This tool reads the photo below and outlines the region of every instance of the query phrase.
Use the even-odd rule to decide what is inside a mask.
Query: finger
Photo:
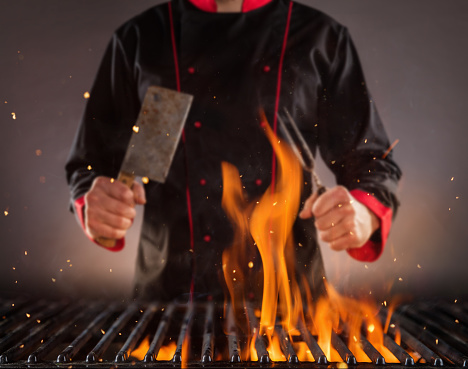
[[[95,189],[103,192],[108,196],[118,200],[132,206],[135,204],[133,191],[120,181],[117,181],[107,177],[98,177],[93,184],[91,190]]]
[[[313,194],[307,198],[302,209],[299,214],[299,217],[302,219],[307,219],[312,217],[313,215],[312,211],[312,207],[318,196],[318,195],[319,194],[315,193]]]
[[[356,236],[352,231],[349,231],[349,232],[329,243],[330,248],[335,251],[341,251],[354,248],[360,247],[362,245],[360,245]]]
[[[94,239],[103,238],[116,239],[120,239],[126,236],[126,230],[117,229],[103,223],[95,223],[97,224],[90,223],[92,224],[87,224],[86,229],[87,233]]]
[[[85,208],[88,211],[95,211],[104,212],[123,217],[130,219],[133,219],[136,215],[136,211],[133,206],[109,196],[106,194],[98,191],[90,192],[85,195]]]
[[[339,204],[328,212],[321,216],[315,216],[315,225],[318,230],[326,230],[337,226],[347,219],[353,219],[355,212],[355,210],[350,203],[342,205]]]
[[[144,188],[139,182],[134,182],[132,188],[132,189],[134,196],[134,200],[136,204],[142,205],[146,203],[145,189]]]
[[[344,222],[340,222],[335,226],[328,228],[329,229],[319,231],[319,236],[321,240],[328,243],[332,243],[340,238],[349,234],[352,232],[351,228]]]
[[[350,195],[348,190],[342,186],[337,186],[328,190],[321,195],[315,202],[312,207],[312,212],[315,217],[320,217],[333,209],[342,207],[345,204],[349,203],[351,199]]]

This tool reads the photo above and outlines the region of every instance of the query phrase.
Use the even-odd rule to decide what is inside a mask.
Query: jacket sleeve
[[[77,200],[82,198],[89,189],[95,177],[102,176],[116,177],[120,168],[131,134],[133,125],[137,116],[140,103],[138,97],[132,68],[133,62],[130,56],[135,47],[137,40],[130,30],[126,30],[119,36],[116,32],[107,47],[88,99],[83,116],[74,140],[66,165],[66,175],[71,193],[70,209],[76,213]],[[78,211],[82,212],[82,206]],[[81,217],[81,213],[76,216]]]
[[[381,227],[366,245],[359,249],[349,251],[350,255],[359,260],[372,261],[380,256],[390,229],[392,219],[398,206],[396,192],[401,173],[399,168],[388,151],[390,143],[366,85],[356,50],[346,28],[341,27],[335,39],[329,70],[324,79],[324,89],[319,106],[319,117],[318,130],[319,148],[322,158],[335,175],[338,184],[347,187],[356,198],[374,212],[380,220]]]

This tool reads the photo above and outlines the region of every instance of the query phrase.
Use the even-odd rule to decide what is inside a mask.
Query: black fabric
[[[186,295],[190,290],[193,256],[195,260],[195,293],[202,297],[210,295],[220,299],[223,295],[221,253],[231,243],[232,227],[221,207],[222,185],[220,161],[228,161],[239,169],[247,196],[252,199],[261,195],[271,183],[272,150],[260,126],[258,110],[262,106],[269,122],[273,122],[278,67],[286,24],[289,1],[276,0],[258,9],[245,13],[207,13],[196,8],[185,0],[173,0],[172,5],[182,91],[196,96],[185,126],[186,148],[179,144],[166,184],[150,182],[146,187],[148,203],[145,207],[143,227],[139,246],[134,293],[141,298],[171,299]],[[390,155],[381,159],[390,145],[364,80],[356,52],[346,28],[322,13],[298,3],[294,3],[287,46],[284,59],[280,105],[291,112],[314,152],[318,149],[339,183],[351,189],[358,188],[371,192],[385,205],[395,210],[397,206],[395,191],[400,172]],[[128,22],[116,31],[105,53],[66,167],[73,200],[83,195],[97,175],[117,176],[144,94],[148,86],[157,85],[177,89],[171,40],[168,3],[150,9]],[[307,275],[316,293],[322,292],[324,272],[312,220],[298,220],[294,227],[298,273]],[[195,253],[190,253],[190,238],[185,191],[188,178],[192,204],[195,243]],[[310,192],[309,182],[303,188],[303,202]]]

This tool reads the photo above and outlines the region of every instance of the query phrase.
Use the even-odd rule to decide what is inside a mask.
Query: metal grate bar
[[[310,350],[312,355],[317,363],[320,364],[327,364],[328,362],[327,358],[323,351],[320,347],[315,339],[301,320],[299,322],[299,327],[303,341],[306,343]]]
[[[384,334],[384,344],[400,362],[402,364],[406,366],[414,366],[415,363],[413,358],[394,341],[391,337],[386,334]]]
[[[71,309],[65,310],[57,317],[53,317],[49,320],[44,321],[37,319],[36,321],[38,325],[32,327],[30,333],[17,343],[17,344],[10,348],[0,356],[0,363],[4,364],[15,361],[21,357],[26,355],[33,351],[34,347],[41,343],[44,338],[49,336],[57,330],[59,325],[63,325],[67,321],[74,315],[76,315],[79,306]],[[60,304],[53,308],[50,314],[51,315],[58,312],[63,309],[64,304]]]
[[[73,342],[58,355],[57,360],[58,363],[65,363],[71,361],[73,358],[79,351],[88,341],[101,324],[106,321],[109,317],[117,308],[117,304],[112,304],[108,309],[100,313],[79,335]]]
[[[70,329],[70,327],[86,317],[88,312],[86,310],[82,310],[66,324],[65,324],[56,332],[43,344],[37,348],[34,352],[29,355],[28,359],[28,363],[35,363],[39,362],[42,358],[55,348],[55,346],[62,338]],[[82,309],[82,307],[78,305],[77,310]]]
[[[63,308],[64,304],[54,303],[49,305],[43,310],[36,313],[37,310],[41,308],[44,304],[35,305],[34,309],[30,310],[32,313],[28,315],[27,320],[19,325],[12,331],[4,336],[2,340],[0,340],[0,353],[4,350],[15,341],[21,340],[24,335],[26,335],[26,338],[30,329],[34,329],[34,326],[38,324],[37,321],[44,321],[48,318],[54,315]],[[32,317],[33,313],[36,316]]]
[[[214,310],[214,303],[208,303],[206,311],[206,316],[204,328],[203,338],[201,359],[202,363],[209,363],[213,361],[214,349],[214,322],[213,318]]]
[[[423,329],[410,319],[398,313],[393,313],[396,320],[401,322],[406,328],[426,345],[431,349],[435,351],[440,355],[453,362],[456,364],[464,367],[468,365],[468,359],[464,355],[441,339],[436,336],[427,329]]]
[[[156,332],[155,333],[152,341],[145,356],[143,361],[147,363],[156,361],[157,355],[161,347],[166,334],[175,308],[173,304],[169,304],[165,309],[165,311],[160,321]]]
[[[361,334],[360,341],[363,350],[370,359],[372,360],[374,364],[379,365],[384,365],[385,363],[385,359],[375,347],[362,335]]]
[[[356,365],[357,361],[355,357],[338,335],[333,331],[332,330],[331,338],[331,342],[333,346],[339,354],[342,359],[346,364],[351,365]]]
[[[234,319],[232,307],[230,304],[227,307],[227,331],[228,339],[229,357],[231,363],[237,363],[241,362],[241,357],[239,353],[239,343],[237,335],[237,331]]]
[[[193,303],[190,303],[187,308],[181,327],[177,343],[177,347],[172,360],[173,363],[182,363],[182,349],[184,341],[189,333],[194,311],[194,307]]]
[[[289,363],[294,363],[296,364],[300,362],[295,351],[294,350],[291,344],[290,339],[280,325],[275,325],[275,329],[280,339],[280,344],[282,352],[286,355],[287,358]]]
[[[258,321],[251,306],[245,306],[245,310],[247,314],[251,332],[253,332],[255,336],[255,348],[257,352],[258,361],[263,364],[272,362],[271,361],[269,354],[266,348],[265,342],[261,336],[258,327]]]
[[[146,310],[131,333],[122,347],[116,356],[115,361],[116,363],[120,363],[125,362],[128,358],[130,353],[135,347],[137,343],[140,339],[142,335],[148,324],[156,313],[157,308],[157,304],[151,304]]]
[[[101,358],[103,353],[118,333],[124,326],[132,316],[136,312],[137,308],[136,304],[130,304],[127,308],[117,319],[108,330],[94,348],[88,354],[86,358],[86,362],[91,363],[95,362]]]

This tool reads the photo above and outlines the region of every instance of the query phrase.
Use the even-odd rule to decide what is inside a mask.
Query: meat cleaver
[[[193,98],[191,95],[156,86],[150,86],[148,88],[135,125],[133,127],[133,131],[117,180],[131,188],[136,176],[146,177],[151,180],[164,183],[168,174]],[[117,240],[99,237],[95,240],[105,247],[114,247]]]

